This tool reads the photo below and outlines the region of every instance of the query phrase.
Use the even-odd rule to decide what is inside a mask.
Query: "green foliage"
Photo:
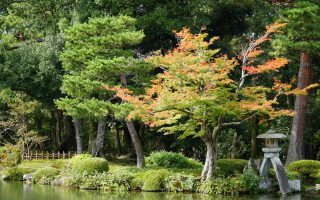
[[[218,178],[220,179],[212,179],[204,181],[200,186],[199,185],[198,192],[199,192],[207,194],[213,194],[217,195],[218,194],[231,195],[235,195],[240,193],[241,189],[240,185],[240,181],[236,178],[232,178],[222,179]]]
[[[98,158],[94,157],[96,158],[83,158],[74,163],[76,164],[72,166],[72,171],[81,174],[85,173],[91,175],[96,173],[96,172],[100,173],[105,172],[107,172],[109,168],[107,160],[106,160],[102,158]]]
[[[99,119],[106,116],[113,108],[107,99],[111,98],[115,93],[107,90],[102,86],[109,85],[117,85],[120,81],[120,75],[129,73],[135,77],[133,80],[137,81],[137,76],[142,76],[139,72],[139,68],[146,73],[145,69],[146,65],[140,64],[144,62],[133,59],[134,52],[132,47],[140,43],[144,35],[142,31],[137,31],[135,27],[136,19],[126,16],[113,17],[110,16],[102,18],[92,18],[86,23],[76,24],[63,32],[65,42],[65,50],[61,55],[63,66],[67,73],[63,78],[62,91],[69,96],[56,101],[56,105],[60,108],[66,111],[67,114],[76,118],[90,118]]]
[[[164,151],[160,151],[158,152],[152,152],[149,157],[146,158],[146,164],[150,166],[155,166],[169,168],[197,168],[202,167],[202,164],[193,159],[185,157],[185,156],[180,153],[168,152]]]
[[[217,174],[225,177],[232,176],[237,175],[235,174],[240,174],[242,173],[244,168],[247,163],[247,160],[237,159],[220,159],[218,160],[217,161]]]
[[[318,25],[320,22],[320,6],[319,1],[315,2],[307,1],[296,1],[293,6],[285,10],[283,14],[286,19],[285,23],[288,23],[284,29],[284,34],[279,35],[275,41],[273,42],[275,49],[282,53],[286,52],[290,52],[290,50],[301,51],[317,54],[320,49],[320,44],[319,40],[320,36],[320,28]]]
[[[198,179],[193,176],[188,175],[190,176],[183,175],[178,173],[179,174],[173,174],[166,179],[165,184],[165,188],[167,191],[174,192],[194,192],[199,185],[200,183],[200,179]]]
[[[132,181],[132,188],[136,189],[140,189],[144,191],[161,191],[165,189],[165,182],[166,178],[168,178],[170,174],[168,170],[164,169],[159,169],[161,170],[151,170],[144,172],[142,172],[138,173]]]
[[[71,166],[71,167],[77,165],[79,161],[80,161],[87,158],[92,158],[94,157],[90,154],[84,153],[83,154],[79,154],[72,157],[69,162]]]
[[[296,161],[289,164],[287,168],[289,170],[287,171],[298,173],[302,176],[306,178],[309,178],[317,175],[320,170],[320,161],[314,160],[298,160],[300,161]]]
[[[47,185],[45,184],[50,184],[50,182],[54,180],[55,177],[59,174],[60,170],[54,168],[48,167],[44,168],[40,168],[34,172],[32,179],[33,182]]]
[[[14,167],[21,163],[21,147],[16,145],[6,144],[6,145],[0,148],[0,170],[1,168],[10,167]]]
[[[241,187],[245,189],[244,190],[250,193],[258,193],[259,189],[259,184],[261,180],[261,179],[257,174],[255,171],[251,170],[246,170],[244,173],[239,176],[240,184]]]
[[[6,180],[19,181],[23,179],[23,175],[26,174],[27,174],[33,171],[32,169],[28,168],[12,167],[6,169],[2,171],[1,170],[1,175],[2,175],[4,180]]]
[[[100,189],[104,190],[113,191],[129,191],[131,188],[131,183],[134,178],[134,177],[131,173],[127,173],[124,171],[125,172],[112,173],[108,173],[108,174],[106,178],[100,182]]]

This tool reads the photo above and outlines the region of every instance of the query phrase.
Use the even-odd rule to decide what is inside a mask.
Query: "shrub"
[[[58,175],[60,171],[57,169],[50,167],[44,167],[46,168],[41,168],[36,170],[32,178],[33,182],[43,184],[50,184],[50,182],[54,180],[54,178]]]
[[[107,172],[108,170],[109,169],[107,160],[106,160],[102,158],[83,158],[74,163],[74,164],[72,167],[72,171],[81,174],[85,172],[90,175],[94,175],[97,171],[98,173]]]
[[[236,178],[225,178],[227,179],[217,178],[219,179],[215,179],[207,180],[201,183],[197,190],[199,192],[207,194],[212,194],[219,195],[217,194],[230,195],[235,195],[240,193],[241,189],[240,185],[240,181]]]
[[[202,167],[202,164],[198,162],[193,159],[185,157],[185,156],[179,153],[170,152],[162,151],[158,151],[160,152],[155,152],[151,153],[149,157],[146,158],[146,161],[147,165],[152,166],[164,167],[169,168],[195,168]]]
[[[67,174],[62,175],[62,181],[63,185],[68,187],[79,188],[82,180],[83,176],[84,175],[72,172],[70,172]]]
[[[241,187],[243,188],[243,191],[241,192],[256,193],[259,191],[259,184],[261,180],[261,179],[254,170],[247,170],[242,174],[241,174],[239,178]]]
[[[187,176],[180,174],[174,174],[170,176],[165,180],[165,188],[167,191],[176,192],[192,192],[196,190],[196,189],[200,183],[200,179],[196,179],[195,177],[191,176]]]
[[[101,189],[105,190],[116,191],[127,191],[131,190],[131,183],[134,177],[132,174],[123,172],[120,172],[116,173],[112,173],[107,175],[106,179],[104,179],[100,182],[101,188]]]
[[[162,170],[151,170],[144,172],[142,172],[138,173],[132,181],[132,188],[136,189],[140,189],[144,191],[159,191],[164,190],[165,186],[165,181],[166,179],[169,175],[169,171],[164,169],[160,169]]]
[[[298,160],[300,161],[296,161],[289,164],[287,168],[290,172],[294,172],[298,173],[302,176],[306,178],[307,178],[311,177],[316,176],[320,169],[320,161],[312,160]]]
[[[70,163],[71,167],[75,165],[81,160],[88,158],[92,158],[94,157],[90,154],[88,154],[84,153],[86,154],[81,154],[73,156],[70,160]]]
[[[16,145],[6,144],[5,146],[1,147],[0,152],[0,168],[10,167],[14,167],[21,163],[21,149],[20,147]]]
[[[243,170],[247,163],[247,160],[237,159],[221,159],[217,160],[217,174],[224,177],[233,176],[237,174],[241,174],[243,171]]]
[[[32,169],[27,168],[23,168],[13,167],[2,171],[3,178],[4,180],[8,180],[19,181],[23,179],[23,175],[26,174],[31,173],[32,171]]]

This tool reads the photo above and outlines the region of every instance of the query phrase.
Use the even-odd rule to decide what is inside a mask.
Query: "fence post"
[[[47,150],[46,155],[46,159],[49,160],[49,152]]]
[[[35,157],[36,161],[38,158],[38,152],[36,150]]]
[[[72,152],[68,151],[68,158],[71,158],[71,153]]]
[[[65,154],[64,150],[62,154],[63,158],[64,160],[65,158]]]

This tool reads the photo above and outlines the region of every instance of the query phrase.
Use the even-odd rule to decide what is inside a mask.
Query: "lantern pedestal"
[[[278,147],[278,140],[282,138],[286,138],[286,136],[282,134],[277,134],[271,130],[266,133],[267,134],[262,134],[256,137],[258,138],[262,138],[266,140],[266,147],[261,149],[264,153],[264,157],[260,168],[260,176],[264,177],[265,181],[266,180],[268,173],[269,170],[271,166],[272,165],[275,171],[276,175],[279,185],[280,192],[283,194],[286,194],[290,192],[290,190],[287,176],[286,175],[284,168],[279,158],[279,153],[282,149]]]

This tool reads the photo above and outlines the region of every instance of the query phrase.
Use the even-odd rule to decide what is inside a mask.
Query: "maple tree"
[[[208,47],[218,38],[214,37],[207,41],[207,34],[202,33],[193,35],[186,28],[176,34],[179,40],[177,47],[163,55],[157,53],[146,59],[149,63],[162,68],[164,72],[160,74],[152,81],[152,85],[144,95],[134,96],[130,90],[118,87],[105,86],[106,89],[117,91],[118,96],[134,105],[135,109],[133,109],[129,117],[138,117],[151,127],[157,127],[166,134],[181,133],[180,138],[185,138],[189,136],[200,137],[206,146],[206,159],[202,174],[202,179],[209,179],[215,174],[217,138],[223,128],[240,124],[256,115],[274,117],[293,114],[290,110],[277,110],[274,106],[277,102],[277,97],[290,91],[290,87],[276,80],[274,87],[269,88],[262,85],[255,85],[252,78],[249,84],[244,84],[246,79],[253,76],[258,76],[269,72],[273,72],[286,65],[288,61],[284,58],[273,58],[261,64],[255,64],[256,57],[263,52],[259,48],[260,44],[270,39],[269,35],[284,25],[277,23],[267,28],[267,33],[251,43],[244,49],[239,57],[242,61],[241,65],[236,58],[229,58],[225,55],[218,55],[219,50],[212,50]],[[238,80],[233,78],[232,74],[240,66],[242,73]]]

